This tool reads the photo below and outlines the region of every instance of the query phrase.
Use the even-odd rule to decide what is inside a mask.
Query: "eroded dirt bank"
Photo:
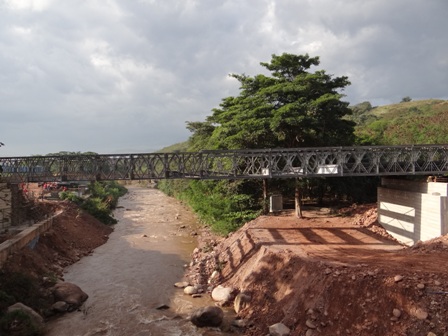
[[[280,322],[291,328],[291,335],[421,335],[436,336],[448,335],[448,236],[407,249],[389,238],[376,222],[375,205],[346,209],[344,214],[332,214],[321,209],[305,212],[305,218],[299,220],[291,213],[284,213],[278,216],[263,216],[247,224],[237,232],[224,239],[213,236],[206,229],[200,230],[200,245],[191,256],[191,231],[181,229],[184,214],[170,208],[166,198],[157,224],[164,225],[173,220],[174,229],[169,229],[167,236],[145,231],[145,226],[141,221],[145,211],[157,211],[155,202],[138,203],[135,208],[124,207],[119,210],[121,216],[136,220],[133,226],[137,231],[121,232],[123,248],[140,251],[146,256],[157,254],[150,247],[176,234],[185,242],[185,258],[173,257],[170,252],[165,249],[167,274],[192,260],[192,265],[184,277],[194,283],[230,286],[250,296],[250,300],[239,313],[239,317],[249,322],[249,327],[244,331],[246,335],[267,335],[269,325]],[[171,321],[154,315],[153,307],[168,297],[172,298],[168,305],[183,307],[183,297],[174,296],[170,274],[161,280],[167,282],[159,287],[152,279],[146,263],[132,267],[132,276],[140,283],[129,296],[134,303],[123,307],[118,311],[107,313],[115,301],[105,301],[102,295],[118,288],[117,301],[128,297],[124,290],[129,285],[120,277],[128,265],[126,257],[119,252],[113,256],[117,262],[115,278],[118,282],[101,283],[109,277],[101,271],[101,262],[95,266],[95,258],[109,253],[95,248],[106,242],[112,230],[64,201],[58,205],[66,210],[50,231],[43,235],[34,250],[26,249],[10,258],[2,274],[16,270],[26,271],[41,276],[53,273],[76,282],[81,272],[72,267],[67,274],[64,269],[80,259],[82,264],[92,266],[93,284],[78,283],[86,288],[90,296],[84,311],[76,312],[68,326],[59,325],[54,328],[55,335],[70,335],[89,318],[98,326],[78,332],[88,335],[124,335],[123,331],[132,334],[125,324],[129,316],[138,317],[134,334],[143,335],[154,325],[153,335],[165,335]],[[174,320],[176,331],[179,335],[193,334],[198,331],[180,320]],[[139,299],[146,296],[145,291],[157,291],[161,297],[148,300],[143,312]],[[219,274],[208,283],[214,270]],[[105,311],[105,318],[93,313]],[[182,268],[176,276],[182,277]]]
[[[135,335],[226,335],[220,331],[199,329],[184,318],[195,308],[212,304],[207,294],[196,299],[184,294],[182,289],[173,287],[175,282],[182,280],[186,264],[190,262],[191,253],[197,244],[195,232],[197,221],[193,214],[179,202],[152,188],[130,185],[128,194],[121,198],[115,216],[119,222],[112,228],[101,223],[69,202],[38,202],[36,206],[41,214],[48,210],[63,211],[56,219],[52,228],[43,234],[32,248],[27,247],[11,256],[0,272],[0,279],[10,277],[13,272],[35,275],[42,287],[32,295],[37,299],[24,302],[46,318],[46,335],[52,336]],[[78,285],[89,297],[80,309],[69,313],[52,315],[49,310],[53,303],[50,286],[44,279],[55,278]],[[8,335],[24,335],[20,328],[13,327],[8,331]],[[156,308],[163,305],[168,308],[160,310]]]
[[[403,247],[388,236],[376,222],[375,205],[349,209],[350,216],[332,215],[318,211],[305,212],[305,219],[296,219],[292,213],[285,213],[279,216],[263,216],[249,223],[226,239],[221,240],[204,234],[200,247],[193,257],[195,264],[190,270],[190,277],[199,282],[207,281],[214,270],[219,270],[219,276],[213,279],[212,283],[232,287],[251,296],[250,302],[238,314],[243,319],[247,319],[251,326],[246,330],[245,335],[267,335],[269,325],[281,322],[291,329],[291,335],[448,335],[448,236],[408,248]]]

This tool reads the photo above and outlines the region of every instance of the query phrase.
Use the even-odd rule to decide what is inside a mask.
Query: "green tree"
[[[350,84],[347,77],[334,77],[321,70],[313,72],[309,71],[310,67],[319,65],[319,58],[306,55],[296,55],[284,53],[280,56],[272,55],[271,63],[259,63],[271,72],[271,76],[261,74],[254,76],[232,74],[231,76],[240,82],[240,95],[223,99],[219,108],[214,109],[212,115],[208,117],[205,122],[187,122],[187,128],[194,133],[189,141],[197,150],[199,142],[202,148],[213,149],[264,148],[280,147],[287,148],[312,146],[351,145],[354,140],[353,132],[354,122],[342,118],[352,113],[347,102],[340,101],[343,96],[340,91]]]
[[[306,55],[295,55],[285,53],[279,56],[273,54],[270,63],[260,63],[271,75],[259,74],[254,76],[230,74],[241,83],[239,95],[223,98],[220,104],[204,122],[187,122],[187,127],[192,133],[189,140],[190,150],[215,149],[295,148],[299,147],[352,145],[354,141],[354,122],[344,118],[352,113],[347,103],[340,100],[343,96],[340,91],[350,84],[347,77],[334,77],[323,70],[311,71],[311,67],[319,65],[319,58]],[[236,229],[247,220],[257,215],[264,204],[261,181],[196,181],[181,185],[178,192],[174,191],[174,184],[170,182],[162,182],[160,187],[187,201],[203,219],[217,231],[223,233]],[[295,190],[295,179],[280,183],[270,182],[285,190]]]
[[[406,102],[408,102],[412,101],[412,98],[408,96],[402,98],[401,103]]]

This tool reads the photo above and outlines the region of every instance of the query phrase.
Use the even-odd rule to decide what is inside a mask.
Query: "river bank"
[[[180,203],[157,190],[133,186],[115,213],[119,223],[113,230],[66,203],[59,203],[67,210],[57,224],[40,239],[34,249],[26,249],[12,256],[3,272],[26,271],[41,277],[54,274],[61,279],[77,283],[90,297],[80,310],[48,322],[48,335],[205,335],[227,335],[221,331],[196,328],[184,318],[195,307],[211,304],[209,293],[194,299],[173,286],[174,282],[184,280],[208,289],[221,285],[233,289],[233,294],[242,293],[246,299],[238,308],[237,316],[247,327],[243,334],[255,336],[268,334],[270,325],[281,323],[290,330],[289,336],[308,335],[405,335],[448,336],[448,302],[446,298],[448,288],[448,236],[407,248],[398,244],[377,224],[375,205],[357,206],[335,213],[322,208],[304,212],[305,217],[298,220],[291,211],[274,216],[261,216],[225,238],[214,236],[205,228],[197,227],[194,215]],[[161,311],[155,308],[165,304],[169,309]],[[225,308],[233,311],[233,301]]]
[[[36,277],[42,284],[38,301],[45,297],[50,298],[51,294],[43,279],[50,278],[77,284],[89,297],[80,309],[63,315],[48,316],[50,302],[38,312],[47,317],[45,336],[123,335],[227,335],[219,330],[199,329],[185,318],[195,308],[212,304],[207,294],[194,298],[184,294],[182,289],[174,287],[174,283],[182,281],[186,265],[190,262],[192,252],[196,246],[197,224],[195,216],[177,200],[168,197],[156,189],[140,185],[128,185],[129,193],[121,198],[114,214],[119,223],[112,227],[106,226],[68,202],[56,202],[51,204],[63,211],[51,229],[43,234],[33,248],[27,247],[10,257],[1,274],[6,277],[14,272],[22,272]],[[30,307],[34,302],[26,302]],[[156,309],[162,306],[168,309]],[[21,335],[19,329],[15,335]]]
[[[290,211],[274,216],[262,216],[248,223],[228,237],[217,240],[205,234],[193,256],[194,265],[189,269],[191,278],[200,283],[204,281],[234,289],[234,293],[243,293],[246,301],[239,309],[238,318],[245,320],[248,327],[243,334],[254,336],[269,334],[270,326],[280,323],[290,332],[280,334],[289,336],[336,335],[377,335],[386,336],[401,335],[448,336],[448,235],[426,242],[422,242],[410,248],[397,244],[377,222],[376,204],[343,208],[337,214],[322,208],[304,212],[304,218],[298,218]],[[216,270],[215,276],[210,276]]]

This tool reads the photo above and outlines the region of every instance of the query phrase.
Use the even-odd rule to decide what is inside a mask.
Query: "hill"
[[[187,141],[182,142],[171,145],[163,148],[157,151],[159,153],[181,152],[186,152],[188,149],[189,144],[187,139]]]
[[[358,125],[355,128],[355,134],[359,138],[358,145],[394,145],[417,144],[448,144],[448,101],[439,99],[425,99],[427,100],[406,101],[399,103],[381,106],[373,106],[367,101],[350,107],[354,113],[346,118],[353,121]],[[188,150],[189,144],[188,140],[183,142],[174,144],[163,148],[156,152],[184,152]]]
[[[349,118],[357,123],[355,132],[359,139],[359,144],[364,145],[392,145],[415,144],[443,144],[448,143],[448,101],[444,100],[428,99],[430,100],[411,101],[377,107],[372,107],[368,101],[352,107],[353,115]]]

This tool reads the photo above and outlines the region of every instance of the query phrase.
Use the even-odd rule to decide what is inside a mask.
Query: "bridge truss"
[[[0,172],[3,179],[11,183],[65,181],[124,180],[173,179],[249,179],[348,176],[426,175],[439,175],[448,173],[448,145],[417,145],[413,146],[330,147],[308,148],[243,150],[224,150],[187,152],[104,155],[35,156],[19,157],[0,157]]]

